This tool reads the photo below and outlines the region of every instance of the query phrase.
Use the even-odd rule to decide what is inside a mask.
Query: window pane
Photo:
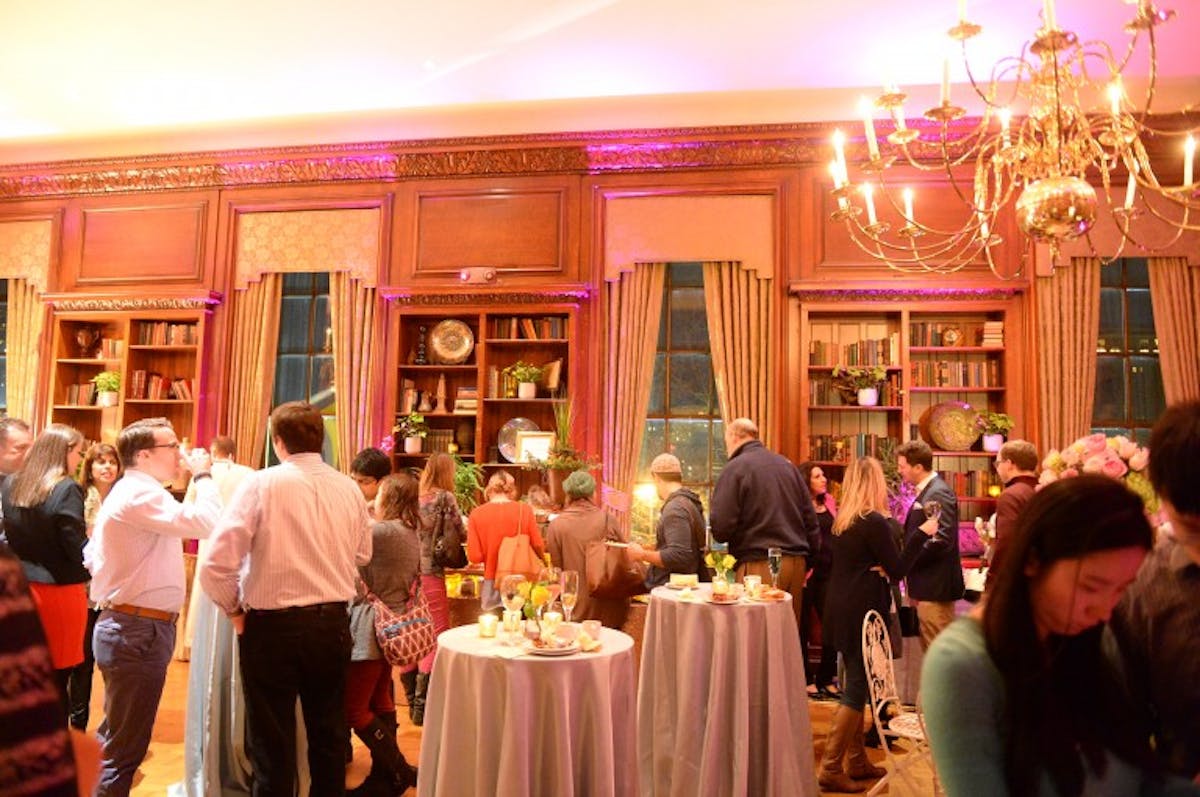
[[[712,429],[712,450],[713,454],[712,479],[714,483],[723,467],[728,459],[725,446],[724,437],[724,422],[719,418],[714,418]]]
[[[329,314],[329,305],[328,294],[315,296],[313,307],[314,311],[312,333],[311,351],[317,352],[319,351],[332,352],[331,324]]]
[[[1135,423],[1152,425],[1166,405],[1160,363],[1157,357],[1130,357],[1130,418]]]
[[[707,420],[685,420],[676,418],[668,421],[667,429],[669,444],[668,450],[680,459],[682,465],[684,482],[703,482],[708,480],[708,463],[711,421]]]
[[[1127,293],[1128,306],[1129,346],[1130,352],[1145,353],[1157,352],[1157,345],[1151,301],[1150,292],[1144,289],[1130,289]]]
[[[660,353],[655,356],[655,362],[647,415],[665,415],[665,393],[667,358],[665,354]]]
[[[665,434],[666,421],[659,419],[648,419],[644,431],[642,448],[639,459],[638,471],[634,481],[650,481],[649,466],[651,462],[657,455],[666,451]]]
[[[673,350],[709,350],[709,345],[703,289],[699,288],[674,288],[671,293],[671,314],[670,341]]]
[[[1098,356],[1097,361],[1095,403],[1093,418],[1102,422],[1126,418],[1126,410],[1124,358],[1117,356]]]
[[[1118,261],[1101,266],[1100,272],[1101,280],[1101,288],[1110,287],[1121,288],[1124,284],[1124,261]]]
[[[1123,261],[1125,266],[1125,283],[1127,287],[1136,288],[1149,288],[1148,259],[1144,258],[1128,258]]]
[[[711,415],[713,404],[713,378],[710,354],[670,354],[669,392],[670,402],[670,415]]]
[[[1097,350],[1101,352],[1120,352],[1125,350],[1124,314],[1124,292],[1119,289],[1106,289],[1102,288],[1100,292],[1100,307],[1099,330],[1097,345]]]
[[[296,354],[308,352],[309,327],[312,296],[284,296],[281,301],[281,309],[279,343],[279,354]]]
[[[333,380],[333,371],[334,367],[333,355],[313,355],[308,399],[317,406],[323,410],[334,401]]]
[[[670,279],[673,287],[681,287],[685,286],[703,287],[703,271],[700,263],[675,263],[670,265]]]
[[[286,401],[301,400],[307,400],[309,396],[307,382],[309,359],[306,354],[290,354],[279,356],[277,360],[275,380],[274,407]]]
[[[296,272],[292,273],[285,273],[282,278],[282,283],[281,290],[283,295],[308,295],[312,293],[312,274],[308,272]]]

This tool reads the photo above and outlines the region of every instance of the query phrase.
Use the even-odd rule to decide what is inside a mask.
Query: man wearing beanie
[[[707,571],[703,562],[705,538],[705,528],[702,504],[697,494],[682,484],[682,467],[679,459],[672,454],[662,453],[651,462],[650,470],[659,499],[664,501],[656,528],[656,548],[647,549],[635,542],[630,543],[628,553],[633,560],[650,564],[645,584],[649,589],[666,584],[671,573],[696,574],[703,580],[707,580]]]

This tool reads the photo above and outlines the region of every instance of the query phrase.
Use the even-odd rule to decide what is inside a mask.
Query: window
[[[724,433],[715,387],[705,308],[702,269],[699,263],[668,264],[664,292],[662,316],[642,449],[640,456],[633,516],[633,530],[650,537],[659,499],[645,486],[653,482],[648,468],[654,457],[665,451],[676,455],[682,463],[684,484],[699,494],[706,508],[711,490],[726,460],[723,437]]]
[[[0,413],[6,412],[7,408],[7,321],[8,299],[8,280],[0,277]]]
[[[325,415],[326,438],[323,458],[336,465],[334,412],[336,407],[333,377],[332,333],[329,312],[329,274],[322,273],[291,273],[283,275],[277,358],[272,407],[290,401],[307,401],[320,408]],[[268,465],[278,463],[270,444],[266,445]]]
[[[1094,431],[1109,435],[1124,434],[1145,445],[1148,441],[1151,427],[1166,407],[1149,287],[1148,264],[1145,258],[1125,258],[1103,266],[1101,272],[1100,309],[1095,400],[1092,423]]]

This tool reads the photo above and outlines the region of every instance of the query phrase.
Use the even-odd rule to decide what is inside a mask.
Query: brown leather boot
[[[855,781],[843,770],[842,761],[851,741],[856,725],[860,734],[862,727],[862,713],[851,710],[844,705],[839,705],[833,717],[818,775],[818,782],[821,790],[850,793],[859,793],[865,791],[865,786]]]
[[[845,771],[850,777],[860,780],[873,780],[881,778],[887,774],[887,769],[875,766],[870,761],[865,750],[864,731],[862,720],[862,712],[853,712],[856,716],[855,731],[850,739],[846,749]]]

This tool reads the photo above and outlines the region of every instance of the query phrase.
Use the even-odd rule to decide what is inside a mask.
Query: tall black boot
[[[384,729],[393,740],[395,740],[398,728],[397,715],[395,711],[376,714],[376,717]],[[380,762],[372,756],[372,763],[369,775],[374,776],[381,775]]]
[[[348,797],[397,797],[417,783],[417,770],[409,764],[398,748],[394,734],[390,734],[382,721],[377,718],[364,728],[353,731],[370,751],[372,759],[372,770],[362,784],[346,793]]]
[[[414,669],[400,674],[400,681],[405,693],[405,705],[411,709],[415,695],[417,671],[418,670]]]
[[[426,673],[418,673],[415,682],[415,689],[412,701],[410,705],[410,718],[413,724],[419,727],[423,725],[425,706],[430,674]]]

